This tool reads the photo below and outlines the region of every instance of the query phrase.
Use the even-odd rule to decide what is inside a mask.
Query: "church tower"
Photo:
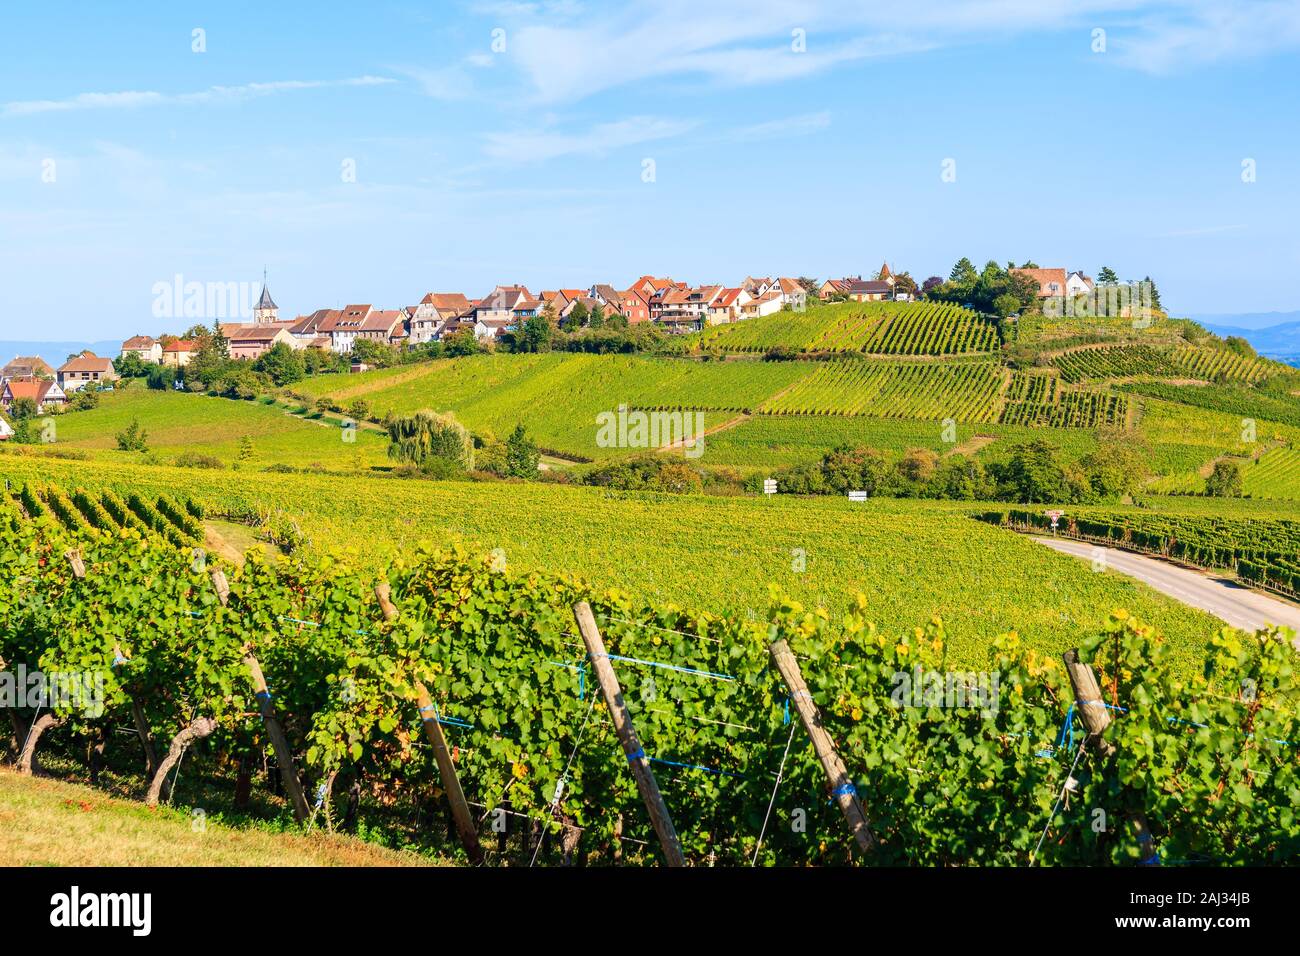
[[[253,311],[253,324],[258,325],[270,324],[278,321],[278,308],[271,297],[266,281],[266,274],[264,269],[264,280],[261,295]]]

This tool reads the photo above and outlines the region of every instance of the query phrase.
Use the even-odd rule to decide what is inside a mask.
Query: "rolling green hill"
[[[94,409],[66,413],[53,418],[58,447],[83,451],[94,457],[121,458],[125,453],[117,451],[116,435],[137,420],[148,435],[148,456],[169,463],[188,452],[214,456],[228,465],[238,460],[241,438],[250,438],[254,450],[249,468],[279,463],[302,467],[317,465],[329,469],[350,469],[358,464],[367,467],[387,461],[386,438],[375,431],[358,429],[347,442],[337,424],[313,421],[290,415],[283,409],[265,404],[165,391],[150,391],[137,382],[124,390],[101,393],[100,404]]]

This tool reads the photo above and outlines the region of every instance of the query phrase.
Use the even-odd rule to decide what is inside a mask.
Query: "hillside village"
[[[871,280],[860,275],[819,281],[807,277],[747,277],[735,285],[697,284],[644,274],[622,291],[607,283],[534,292],[522,284],[499,285],[477,300],[458,292],[429,292],[415,305],[383,310],[366,303],[319,309],[284,320],[265,280],[249,322],[215,322],[211,331],[221,333],[229,359],[256,362],[278,345],[300,352],[311,350],[335,356],[352,356],[361,341],[401,350],[468,337],[485,349],[521,331],[530,320],[545,319],[548,326],[567,331],[604,328],[650,328],[670,337],[789,311],[803,312],[810,303],[908,301],[939,296],[943,286],[953,284],[964,266],[975,276],[968,260],[961,260],[948,281],[932,276],[919,287],[907,272],[896,273],[886,261]],[[39,356],[16,356],[0,370],[0,406],[8,413],[18,401],[30,400],[39,413],[66,408],[85,386],[107,384],[120,378],[114,359],[84,352],[55,367]],[[1081,272],[1027,265],[1002,272],[1022,292],[1009,307],[1051,312],[1053,302],[1068,302],[1094,293],[1097,284]],[[186,333],[137,334],[123,341],[116,360],[179,370],[187,367],[210,335],[205,326],[195,325]],[[365,371],[367,364],[361,359],[351,364],[352,371]]]

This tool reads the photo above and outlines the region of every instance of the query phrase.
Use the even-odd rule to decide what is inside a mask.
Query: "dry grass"
[[[387,850],[349,837],[314,834],[305,836],[235,828],[212,822],[200,828],[185,810],[148,809],[141,803],[116,799],[84,786],[49,779],[22,777],[7,769],[0,769],[0,863],[11,866],[393,866],[430,865],[430,861],[414,854]]]

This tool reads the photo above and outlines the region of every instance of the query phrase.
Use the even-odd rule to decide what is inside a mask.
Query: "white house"
[[[1095,286],[1093,280],[1079,271],[1073,271],[1067,276],[1065,284],[1065,295],[1069,297],[1090,294]]]
[[[122,358],[132,353],[142,361],[157,364],[161,362],[163,355],[163,348],[159,342],[150,336],[144,335],[138,335],[127,339],[123,342],[120,354]]]
[[[434,340],[451,319],[457,318],[471,310],[472,304],[463,293],[431,293],[427,294],[415,309],[410,322],[410,345],[420,344]]]

